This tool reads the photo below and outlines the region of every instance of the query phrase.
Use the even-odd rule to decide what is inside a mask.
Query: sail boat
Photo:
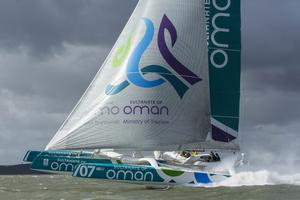
[[[140,0],[115,45],[92,82],[71,113],[49,143],[44,151],[28,151],[24,158],[25,162],[32,162],[31,168],[37,170],[69,173],[76,177],[121,181],[147,184],[201,186],[219,181],[231,175],[227,172],[219,171],[204,158],[210,157],[209,153],[199,150],[238,151],[239,106],[240,84],[240,1],[220,0],[205,1],[199,0]],[[180,162],[177,152],[183,150],[193,150],[198,153]],[[157,156],[149,155],[153,151],[160,152]]]

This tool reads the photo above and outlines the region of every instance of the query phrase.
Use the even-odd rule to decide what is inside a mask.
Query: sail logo
[[[210,62],[212,66],[218,69],[222,69],[228,66],[229,59],[228,54],[225,50],[225,49],[229,49],[229,45],[230,46],[228,41],[221,41],[219,40],[224,40],[224,36],[222,37],[222,34],[230,33],[231,32],[230,27],[221,27],[217,23],[218,19],[220,21],[228,21],[228,18],[231,17],[231,13],[229,12],[232,5],[231,4],[231,0],[227,0],[223,1],[212,0],[212,2],[208,1],[205,2],[205,14],[207,18],[207,25],[206,23],[208,33],[207,33],[209,36],[208,41],[211,40],[211,44],[209,44],[210,49],[211,51],[210,58]],[[211,10],[210,6],[211,6],[217,11],[211,15]],[[212,30],[210,30],[210,26],[212,26]]]
[[[102,177],[109,180],[117,180],[134,181],[138,181],[153,182],[154,178],[155,178],[154,174],[150,171],[144,171],[143,169],[139,168],[134,169],[134,167],[131,169],[116,169],[118,168],[112,169],[108,169],[104,167],[100,167],[93,165],[79,165],[75,171],[73,175],[73,176],[89,178],[98,177]]]
[[[121,92],[131,84],[132,84],[141,88],[154,88],[169,82],[175,90],[179,97],[182,98],[188,90],[190,85],[191,86],[203,80],[191,71],[175,57],[169,49],[165,36],[165,29],[170,33],[172,46],[173,48],[177,40],[177,31],[174,25],[166,15],[164,15],[161,22],[158,33],[157,42],[159,51],[166,63],[183,79],[188,83],[185,83],[171,71],[165,67],[158,65],[149,65],[141,68],[139,65],[143,55],[153,40],[154,34],[154,24],[150,19],[146,18],[142,19],[146,27],[146,31],[143,37],[137,46],[130,55],[129,54],[131,47],[131,43],[133,34],[131,32],[126,44],[121,46],[116,53],[113,59],[113,67],[120,66],[126,59],[129,56],[126,67],[126,72],[127,80],[124,81],[117,85],[108,85],[105,92],[108,95],[115,95]],[[157,74],[161,77],[154,80],[148,80],[143,77],[147,74]]]
[[[123,180],[140,181],[146,181],[153,182],[154,177],[153,173],[149,172],[145,172],[145,173],[141,171],[120,170],[116,171],[116,170],[111,169],[106,172],[106,178],[110,180]]]
[[[64,163],[52,162],[50,166],[51,170],[56,171],[71,172],[74,170],[74,164],[68,163]]]

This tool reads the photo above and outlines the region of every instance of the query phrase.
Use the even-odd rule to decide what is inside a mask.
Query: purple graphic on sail
[[[161,23],[158,35],[158,46],[161,53],[166,62],[183,78],[192,85],[193,85],[197,83],[202,80],[197,75],[192,72],[179,61],[178,61],[170,51],[167,46],[164,33],[166,28],[166,30],[168,30],[171,36],[172,43],[172,47],[174,46],[177,40],[177,32],[175,27],[170,20],[166,15],[164,15]]]

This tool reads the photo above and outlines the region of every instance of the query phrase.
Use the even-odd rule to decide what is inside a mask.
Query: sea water
[[[146,199],[155,200],[157,199],[162,200],[190,199],[205,200],[265,200],[300,200],[300,175],[296,174],[282,176],[279,174],[266,171],[258,171],[256,172],[246,172],[240,173],[218,185],[213,185],[209,187],[196,188],[176,187],[165,191],[157,190],[147,190],[141,185],[128,184],[113,182],[78,178],[67,176],[0,176],[0,200],[40,200],[44,199],[67,200],[80,200],[113,199],[120,200],[124,199],[133,200],[135,199],[140,200]]]

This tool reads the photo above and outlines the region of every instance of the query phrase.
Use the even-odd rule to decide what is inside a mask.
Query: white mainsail
[[[108,57],[90,85],[67,119],[45,149],[86,149],[105,148],[151,150],[160,150],[167,146],[174,146],[200,142],[204,142],[210,129],[210,114],[208,62],[208,52],[206,36],[204,8],[202,0],[140,0],[137,6]]]

